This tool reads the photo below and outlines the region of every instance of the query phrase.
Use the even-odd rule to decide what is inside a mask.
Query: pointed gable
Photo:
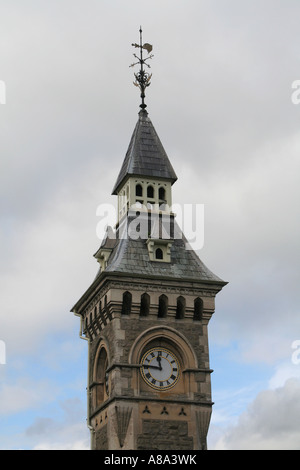
[[[165,151],[162,144],[146,111],[143,110],[139,112],[139,118],[132,136],[124,161],[113,190],[111,194],[117,194],[118,190],[120,186],[127,176],[142,176],[169,180],[172,184],[178,179]]]

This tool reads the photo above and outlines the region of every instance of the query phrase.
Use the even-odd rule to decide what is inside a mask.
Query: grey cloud
[[[230,428],[226,431],[215,446],[216,449],[253,450],[299,450],[300,444],[300,433],[299,429],[300,411],[299,399],[300,383],[298,379],[289,379],[283,387],[273,390],[267,390],[260,393],[247,409],[239,418],[237,425]]]
[[[73,398],[60,403],[63,413],[61,417],[55,419],[47,417],[38,417],[25,431],[23,439],[31,444],[34,450],[89,450],[89,432],[82,418],[83,414],[83,409],[82,404],[79,399]]]
[[[43,338],[58,329],[67,333],[73,318],[68,312],[73,303],[98,270],[92,256],[98,246],[95,211],[98,204],[112,202],[110,193],[120,168],[137,119],[139,94],[133,84],[131,43],[138,39],[138,29],[142,20],[145,41],[153,43],[152,80],[146,99],[150,116],[179,178],[174,186],[173,199],[176,203],[205,203],[205,245],[199,254],[208,267],[230,283],[217,299],[217,310],[210,326],[211,344],[238,341],[241,354],[239,360],[274,363],[290,354],[289,346],[299,330],[299,216],[299,136],[300,108],[291,103],[291,83],[300,77],[298,46],[300,38],[298,0],[210,1],[153,0],[150,6],[137,0],[109,2],[90,0],[88,8],[81,0],[42,2],[35,0],[8,2],[0,1],[3,20],[1,32],[1,80],[5,80],[7,88],[7,105],[0,105],[1,151],[0,197],[1,213],[1,338],[8,343],[10,355],[38,348]],[[47,421],[36,422],[36,428],[46,429]],[[247,419],[254,428],[256,418],[251,413]],[[226,438],[226,443],[234,445],[232,434]],[[293,391],[288,387],[283,390],[291,397]]]

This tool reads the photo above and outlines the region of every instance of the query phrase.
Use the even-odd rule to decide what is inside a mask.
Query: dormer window
[[[164,262],[169,263],[171,262],[171,248],[174,240],[170,239],[166,240],[149,238],[146,243],[147,243],[148,250],[149,256],[150,261]]]
[[[94,256],[95,256],[100,265],[101,271],[103,271],[106,269],[108,262],[108,260],[111,254],[112,250],[111,248],[107,249],[103,248],[102,249],[100,248]]]
[[[94,256],[99,263],[100,264],[101,272],[105,270],[107,266],[109,258],[115,246],[116,242],[116,234],[112,228],[113,227],[107,226],[106,232],[103,240],[100,247],[94,255]]]

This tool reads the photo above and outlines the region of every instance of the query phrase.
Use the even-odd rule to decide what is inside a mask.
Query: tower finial
[[[144,70],[144,66],[151,67],[146,61],[153,58],[153,54],[151,54],[152,49],[152,45],[148,43],[143,44],[142,37],[142,28],[140,25],[140,44],[134,43],[132,46],[140,49],[140,58],[135,54],[133,54],[138,61],[138,62],[131,64],[130,67],[134,67],[136,65],[140,64],[140,70],[138,73],[134,73],[135,79],[134,85],[140,88],[142,101],[140,106],[144,111],[147,106],[145,103],[145,90],[150,84],[150,80],[153,75],[148,73]],[[143,58],[143,49],[147,51],[148,55],[146,58]]]

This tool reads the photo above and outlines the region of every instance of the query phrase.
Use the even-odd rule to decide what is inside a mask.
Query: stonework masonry
[[[118,220],[115,228],[108,227],[106,235],[94,256],[100,265],[97,275],[89,287],[71,310],[80,318],[80,336],[88,341],[88,410],[87,423],[91,433],[91,448],[95,450],[205,450],[212,409],[211,382],[208,337],[208,324],[215,310],[215,297],[227,283],[210,271],[191,248],[178,228],[174,213],[170,215],[171,227],[169,239],[163,234],[160,217],[172,200],[172,187],[177,177],[147,113],[144,108],[139,114],[139,118],[113,191],[118,198]],[[124,236],[124,229],[132,219],[130,205],[142,203],[148,207],[142,212],[148,228],[154,214],[158,223],[159,230],[147,233],[148,238]]]
[[[204,286],[192,284],[185,286],[165,282],[163,286],[153,282],[150,289],[149,280],[125,280],[121,278],[103,282],[98,288],[101,295],[94,292],[86,305],[83,320],[85,334],[90,337],[89,371],[90,408],[89,413],[93,430],[92,445],[95,449],[121,448],[126,449],[189,449],[206,448],[206,432],[201,440],[201,428],[208,428],[208,424],[202,424],[197,415],[210,416],[212,407],[208,342],[208,334],[207,327],[214,308],[214,296],[217,289],[216,285]],[[168,392],[157,392],[148,387],[141,378],[139,360],[145,348],[154,345],[162,345],[177,352],[181,364],[181,379],[179,384]],[[108,358],[107,377],[108,391],[102,393],[98,400],[99,388],[103,388],[103,383],[99,384],[99,351],[102,347],[106,349]],[[168,312],[166,318],[158,318],[158,298],[162,291],[169,295]],[[186,316],[181,319],[176,319],[176,300],[179,294],[186,294]],[[140,316],[140,304],[141,294],[147,287],[150,299],[150,308],[147,316]],[[122,316],[122,296],[130,287],[132,294],[131,314]],[[194,299],[202,296],[204,306],[201,320],[195,321],[193,314]]]

